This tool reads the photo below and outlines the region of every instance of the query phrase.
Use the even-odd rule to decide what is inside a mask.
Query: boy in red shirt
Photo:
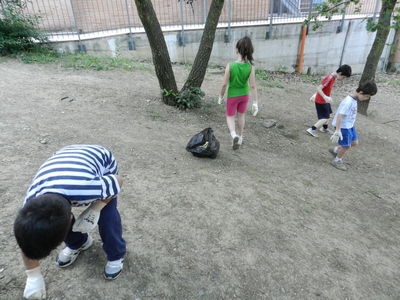
[[[319,137],[315,132],[319,129],[321,132],[326,133],[333,134],[333,131],[328,128],[328,123],[330,116],[332,112],[331,105],[332,99],[330,96],[333,86],[336,80],[342,80],[351,76],[352,70],[350,66],[345,64],[341,66],[334,72],[325,76],[321,84],[317,88],[317,93],[312,96],[310,100],[314,100],[317,113],[318,121],[311,127],[307,129],[307,133],[314,137]]]

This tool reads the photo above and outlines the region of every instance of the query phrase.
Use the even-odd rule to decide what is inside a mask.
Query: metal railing
[[[138,15],[134,0],[61,0],[57,1],[51,0],[22,0],[25,12],[31,15],[37,16],[40,20],[40,26],[47,34],[50,40],[60,41],[65,40],[74,40],[138,32],[144,32],[143,26]],[[315,6],[320,0],[226,0],[219,21],[219,27],[229,28],[233,26],[270,25],[270,29],[275,24],[302,22],[310,13],[314,12]],[[203,28],[209,11],[212,0],[166,0],[152,2],[159,22],[162,27],[163,31],[184,29]],[[353,5],[347,8],[345,17],[372,17],[377,15],[380,9],[380,0],[361,0],[361,10],[357,11]],[[16,0],[0,1],[3,10],[7,2]],[[336,18],[342,18],[342,15],[337,15]]]

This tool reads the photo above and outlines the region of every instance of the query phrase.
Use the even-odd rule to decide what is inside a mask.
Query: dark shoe
[[[235,150],[239,149],[239,138],[240,137],[236,136],[233,138],[232,145],[232,149]]]

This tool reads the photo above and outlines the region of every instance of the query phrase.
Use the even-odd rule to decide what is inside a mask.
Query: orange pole
[[[300,49],[299,59],[298,66],[298,73],[302,73],[302,68],[304,52],[305,40],[306,38],[307,26],[303,26],[302,29],[302,35]]]

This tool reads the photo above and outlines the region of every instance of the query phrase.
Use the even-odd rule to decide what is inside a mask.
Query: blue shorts
[[[358,138],[355,127],[353,127],[349,129],[341,129],[341,134],[342,132],[343,139],[338,141],[339,145],[343,147],[350,147],[353,141],[357,141],[358,139]]]
[[[323,104],[315,103],[316,111],[317,111],[317,115],[319,120],[322,119],[329,119],[332,112],[331,106],[330,103]]]

